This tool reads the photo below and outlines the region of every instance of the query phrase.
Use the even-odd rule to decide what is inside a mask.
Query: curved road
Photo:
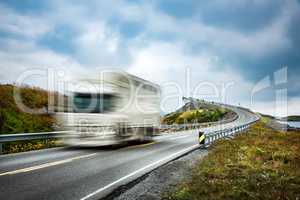
[[[190,130],[167,134],[155,137],[152,143],[133,146],[116,149],[102,149],[98,148],[88,149],[80,149],[58,148],[15,154],[0,156],[0,199],[56,199],[70,200],[79,199],[99,199],[107,195],[120,186],[125,184],[147,173],[161,165],[178,157],[198,147],[198,130]],[[202,129],[206,131],[218,130],[231,127],[253,121],[257,117],[251,113],[241,109],[235,108],[230,108],[239,114],[238,119],[230,123]]]

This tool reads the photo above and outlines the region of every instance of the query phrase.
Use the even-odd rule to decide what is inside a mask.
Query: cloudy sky
[[[300,3],[296,0],[212,0],[208,1],[176,0],[126,0],[122,1],[114,0],[67,1],[57,0],[1,0],[0,6],[0,79],[2,83],[16,82],[27,71],[51,68],[62,71],[66,74],[92,72],[98,69],[121,69],[162,85],[164,94],[162,106],[165,112],[176,108],[176,96],[192,96],[250,107],[255,110],[275,115],[300,114],[300,83],[299,79],[300,65]],[[27,83],[42,85],[39,80],[32,77]]]

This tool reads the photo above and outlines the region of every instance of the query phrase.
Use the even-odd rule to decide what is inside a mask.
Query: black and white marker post
[[[199,131],[199,134],[198,139],[199,143],[203,148],[205,144],[205,133],[203,131]]]

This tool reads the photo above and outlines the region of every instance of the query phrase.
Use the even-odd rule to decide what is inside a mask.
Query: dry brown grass
[[[12,85],[0,85],[0,134],[20,133],[25,132],[53,131],[53,126],[55,122],[55,119],[47,113],[43,114],[34,114],[23,112],[16,104],[14,97],[14,90],[19,89],[22,99],[22,103],[28,107],[33,109],[42,108],[46,110],[48,106],[48,96],[49,94],[58,96],[57,94],[48,92],[42,89],[34,87],[25,86],[19,87]]]
[[[205,199],[268,199],[272,200],[277,199],[300,199],[300,132],[279,132],[266,127],[263,122],[259,122],[251,127],[247,132],[231,140],[220,140],[210,147],[210,152],[195,168],[193,172],[193,178],[189,181],[183,183],[178,186],[175,191],[169,192],[162,198],[167,199],[182,200]]]

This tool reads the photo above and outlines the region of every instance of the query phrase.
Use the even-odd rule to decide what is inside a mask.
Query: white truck
[[[65,139],[66,145],[79,146],[103,146],[117,144],[135,140],[149,140],[158,128],[160,121],[160,87],[158,85],[122,71],[111,71],[109,72],[102,72],[84,79],[80,78],[74,80],[75,86],[68,93],[68,101],[67,110],[56,112],[57,119],[63,125],[65,129],[70,131],[72,136]]]

